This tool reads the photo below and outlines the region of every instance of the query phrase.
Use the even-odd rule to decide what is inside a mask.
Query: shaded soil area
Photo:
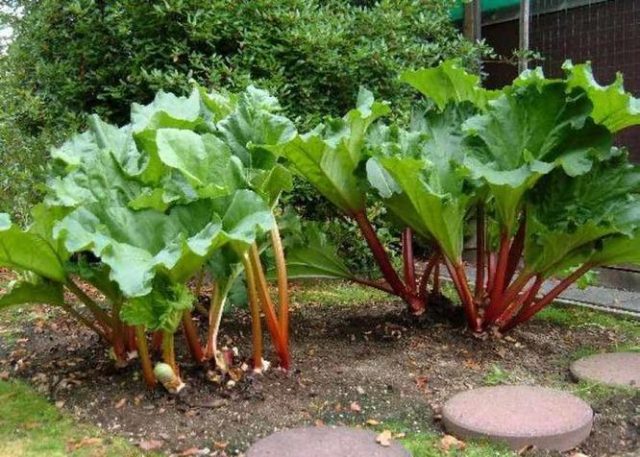
[[[29,308],[29,320],[19,319],[20,332],[9,339],[8,320],[0,318],[0,375],[26,379],[63,409],[77,417],[136,442],[158,440],[164,453],[179,452],[190,447],[216,449],[219,455],[234,455],[242,452],[257,439],[281,428],[311,424],[396,425],[411,432],[442,432],[438,414],[445,400],[456,392],[493,383],[535,384],[573,390],[578,388],[569,380],[568,363],[587,347],[596,350],[622,345],[640,345],[614,330],[596,326],[570,328],[537,319],[503,338],[477,339],[468,334],[460,323],[447,321],[435,313],[419,322],[404,316],[399,302],[380,300],[372,303],[346,306],[325,306],[313,303],[295,303],[292,314],[292,352],[296,367],[289,375],[273,369],[262,375],[245,377],[234,386],[209,381],[202,368],[191,363],[181,337],[177,339],[186,388],[177,398],[160,390],[145,392],[136,363],[118,371],[95,337],[58,312],[45,307]],[[589,400],[596,413],[594,432],[579,450],[591,457],[634,455],[640,448],[640,393],[619,391]],[[239,310],[224,316],[221,341],[231,347],[237,347],[241,356],[249,357],[249,313]],[[523,455],[555,455],[533,450]]]

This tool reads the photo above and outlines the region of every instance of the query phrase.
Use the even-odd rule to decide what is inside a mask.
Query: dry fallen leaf
[[[71,452],[84,447],[90,447],[102,444],[102,439],[95,437],[87,437],[77,440],[71,441],[67,443],[67,449]]]
[[[150,451],[159,449],[165,444],[161,441],[157,440],[144,440],[144,439],[139,442],[139,448],[145,451]]]
[[[453,448],[454,449],[458,449],[462,450],[466,447],[466,443],[450,435],[445,435],[440,442],[440,447],[446,452]]]
[[[126,404],[127,400],[126,398],[122,398],[115,404],[115,408],[118,409],[122,408],[125,404]]]
[[[351,411],[358,413],[360,413],[362,409],[361,410],[361,406],[355,401],[351,403],[350,406]]]
[[[570,454],[569,457],[589,457],[589,456],[580,452],[577,452]]]
[[[207,449],[201,449],[194,447],[185,450],[178,454],[181,457],[189,457],[193,456],[204,455],[209,453]]]
[[[1,372],[0,373],[0,380],[8,380],[10,376],[10,373],[7,371],[3,371]]]
[[[528,445],[518,450],[517,453],[518,456],[523,456],[535,449],[535,446],[531,445]]]
[[[391,431],[387,430],[385,430],[379,434],[376,438],[376,442],[382,446],[387,447],[391,446],[392,435]]]
[[[476,371],[481,369],[482,368],[481,364],[476,361],[476,360],[469,358],[464,361],[464,365],[465,367]]]
[[[372,426],[376,426],[380,424],[381,423],[377,420],[373,419],[368,419],[366,422],[366,424]]]
[[[222,442],[214,441],[213,444],[216,449],[220,449],[223,450],[228,446],[228,442]]]
[[[426,376],[417,376],[416,375],[415,380],[416,385],[419,390],[424,390],[427,386],[428,381],[428,377]]]

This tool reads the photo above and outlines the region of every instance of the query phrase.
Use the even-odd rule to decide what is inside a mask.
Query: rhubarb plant
[[[292,166],[295,172],[307,179],[326,198],[335,205],[342,214],[355,222],[363,235],[379,267],[385,282],[375,286],[401,297],[407,303],[412,312],[419,314],[424,311],[424,302],[418,293],[413,275],[413,260],[410,233],[405,238],[405,276],[403,280],[393,266],[388,252],[381,242],[367,214],[367,198],[369,185],[364,170],[368,155],[366,146],[367,134],[374,122],[389,113],[390,109],[386,104],[375,101],[372,92],[362,89],[358,96],[357,108],[352,110],[340,119],[328,118],[325,123],[308,133],[294,137],[291,141],[272,149],[285,158]],[[292,254],[297,258],[309,257],[307,253]],[[366,282],[366,279],[357,279],[355,275],[348,274],[359,282]],[[334,259],[329,259],[329,263],[340,263]],[[345,277],[341,274],[335,277]]]
[[[328,124],[342,126],[327,135],[323,126],[290,142],[281,149],[296,171],[302,174],[346,215],[361,221],[365,202],[374,196],[382,200],[395,221],[404,226],[403,236],[404,282],[390,267],[370,225],[359,223],[381,267],[384,282],[374,285],[405,299],[414,313],[427,307],[431,277],[436,290],[438,264],[444,264],[462,302],[469,328],[475,332],[506,331],[529,319],[592,268],[619,262],[636,262],[638,195],[637,169],[629,164],[625,151],[612,148],[614,136],[620,129],[640,124],[639,101],[624,91],[620,77],[609,87],[596,84],[589,66],[565,64],[566,77],[559,79],[546,79],[540,69],[525,72],[501,91],[484,91],[478,77],[467,73],[453,62],[444,62],[440,67],[406,72],[401,78],[422,93],[426,100],[417,102],[409,124],[379,122],[367,125],[354,162],[340,144],[364,131],[350,128],[349,119],[376,111],[368,107],[381,104],[370,99],[340,121],[330,120]],[[344,278],[351,276],[321,255],[313,256],[308,249],[291,250],[292,270]],[[433,248],[419,281],[415,277],[410,240],[413,233]],[[463,258],[465,243],[473,232],[475,239],[475,278],[467,277],[471,269]],[[545,282],[559,280],[555,286],[544,289]]]
[[[113,347],[116,358],[126,360],[126,351],[139,354],[146,383],[152,388],[158,378],[169,391],[178,392],[183,386],[174,350],[174,335],[181,326],[193,358],[199,363],[215,362],[223,372],[227,369],[225,357],[218,352],[216,339],[226,297],[234,282],[244,273],[249,291],[254,334],[253,367],[259,371],[263,365],[261,321],[264,312],[282,368],[290,368],[288,342],[288,288],[283,251],[274,215],[281,192],[291,189],[291,176],[268,148],[288,140],[296,133],[292,123],[278,114],[278,102],[266,92],[252,87],[241,94],[207,93],[198,87],[186,98],[160,92],[150,105],[132,107],[132,123],[118,128],[92,116],[89,129],[52,151],[53,169],[45,202],[34,210],[34,224],[25,231],[11,224],[6,215],[0,216],[0,242],[4,248],[0,264],[29,274],[0,300],[0,306],[31,302],[57,304],[105,338]],[[214,281],[206,345],[204,349],[190,314],[196,300],[188,283],[209,270]],[[260,253],[270,246],[278,259],[279,313],[269,293]],[[64,302],[63,287],[75,294],[87,311]],[[105,298],[100,303],[77,280],[90,284]],[[153,350],[161,347],[163,362],[153,367]],[[153,332],[152,348],[148,348],[148,332]]]

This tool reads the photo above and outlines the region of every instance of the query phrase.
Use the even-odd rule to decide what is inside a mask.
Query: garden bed
[[[53,309],[33,306],[26,311],[6,310],[0,329],[0,375],[26,379],[53,402],[80,419],[138,443],[156,441],[160,451],[169,453],[192,448],[206,448],[230,455],[246,450],[253,441],[278,429],[306,424],[349,424],[406,433],[407,443],[417,456],[441,455],[426,448],[441,445],[438,436],[443,434],[438,409],[453,393],[482,385],[506,383],[539,384],[573,391],[589,401],[597,414],[593,433],[580,450],[591,457],[629,455],[640,448],[640,393],[619,389],[609,389],[570,382],[568,368],[570,361],[590,351],[640,346],[639,323],[576,308],[552,308],[504,338],[475,339],[460,325],[430,317],[418,324],[402,316],[402,305],[377,293],[339,283],[295,285],[292,318],[292,350],[295,366],[290,376],[272,369],[263,376],[243,378],[234,387],[213,383],[191,362],[181,339],[177,339],[184,379],[188,386],[178,398],[161,391],[146,392],[136,365],[117,371],[96,337]],[[249,313],[239,309],[223,317],[221,342],[238,348],[241,356],[248,357],[251,352],[247,344],[250,327]],[[495,450],[485,450],[481,445],[477,455],[497,455]],[[524,455],[547,455],[536,451]]]

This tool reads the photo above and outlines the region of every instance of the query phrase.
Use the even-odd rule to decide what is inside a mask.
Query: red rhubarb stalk
[[[487,277],[486,290],[490,295],[493,288],[493,281],[495,276],[495,272],[496,264],[495,254],[488,250],[487,251]]]
[[[113,320],[107,313],[103,311],[97,303],[82,290],[79,286],[75,284],[71,278],[68,278],[65,284],[70,291],[89,309],[101,326],[105,327],[107,329],[111,329],[113,325]]]
[[[353,215],[356,221],[385,279],[389,284],[397,296],[404,297],[406,294],[406,290],[404,285],[393,267],[386,251],[376,234],[365,212],[361,211]]]
[[[133,352],[137,351],[137,347],[134,327],[125,325],[124,327],[125,341],[125,345],[128,352]]]
[[[371,280],[363,278],[358,277],[354,277],[350,280],[356,283],[371,287],[393,295],[394,293],[390,286],[385,283],[381,283]]]
[[[185,311],[182,318],[183,331],[186,339],[191,356],[198,364],[204,360],[204,356],[201,344],[198,335],[197,329],[193,322],[192,316],[190,311]]]
[[[520,310],[529,306],[534,301],[537,294],[544,281],[543,277],[538,275],[529,289],[521,294],[515,300],[506,303],[510,303],[495,321],[496,327],[503,328],[505,324],[511,321],[516,314],[520,312]]]
[[[480,203],[477,208],[476,223],[476,267],[475,290],[475,297],[478,302],[481,299],[484,293],[485,280],[484,275],[485,274],[486,238],[485,221],[484,206]]]
[[[250,264],[253,270],[253,275],[257,291],[265,317],[268,329],[271,335],[275,348],[280,360],[280,366],[285,370],[290,369],[290,356],[288,348],[288,341],[284,340],[269,292],[268,287],[260,259],[258,249],[255,242],[250,249],[249,254],[249,258]]]
[[[176,377],[180,377],[179,373],[180,371],[176,361],[175,354],[174,336],[173,333],[167,331],[163,331],[162,348],[162,355],[164,362],[168,364],[172,369]]]
[[[285,342],[289,342],[289,293],[287,272],[285,255],[279,230],[276,224],[271,231],[271,238],[274,256],[276,262],[277,282],[279,302],[279,322],[282,338]]]
[[[433,280],[433,288],[432,290],[434,295],[440,295],[440,261],[437,261],[434,267]]]
[[[493,286],[491,292],[491,301],[488,312],[490,315],[492,312],[492,308],[500,307],[501,303],[500,299],[504,291],[505,283],[505,277],[508,259],[509,249],[509,239],[508,234],[505,229],[501,234],[500,241],[500,246],[498,258],[493,281]]]
[[[63,304],[62,307],[65,311],[71,315],[77,320],[96,333],[106,341],[107,343],[112,344],[113,340],[112,337],[111,332],[107,332],[97,325],[92,321],[74,309],[72,305],[67,304]]]
[[[161,331],[155,331],[152,335],[151,346],[151,350],[154,352],[158,353],[162,350],[163,336],[163,332]]]
[[[263,363],[262,330],[260,318],[260,306],[258,302],[258,298],[256,285],[256,281],[253,268],[249,259],[249,254],[247,253],[243,258],[243,262],[247,286],[248,299],[252,322],[252,334],[253,356],[253,362],[254,370],[262,371]]]
[[[419,298],[426,299],[428,293],[427,292],[428,281],[431,274],[440,261],[440,252],[434,252],[430,258],[421,277],[419,284]]]
[[[463,265],[460,261],[453,265],[445,258],[445,263],[460,297],[465,311],[465,314],[469,328],[475,332],[480,332],[481,328],[478,319],[476,306],[472,295],[467,283],[466,273]]]
[[[516,279],[507,289],[504,293],[498,296],[498,302],[492,302],[486,311],[485,316],[485,320],[488,322],[492,322],[497,316],[502,314],[505,310],[516,298],[526,286],[533,276],[530,272],[522,271],[520,275]]]
[[[156,385],[156,379],[154,374],[151,360],[148,349],[144,326],[136,326],[134,332],[135,330],[136,345],[138,349],[138,353],[142,368],[144,381],[146,385],[149,389],[153,389]]]
[[[518,325],[527,321],[554,300],[565,290],[594,266],[592,264],[586,263],[560,282],[542,298],[539,301],[532,305],[522,309],[518,315],[508,324],[504,328],[504,332]]]
[[[403,266],[406,289],[410,292],[415,293],[416,284],[414,256],[413,249],[413,239],[412,230],[408,227],[404,229],[402,236],[402,246]]]
[[[505,286],[510,283],[517,269],[524,249],[526,230],[526,220],[524,214],[522,221],[515,236],[510,248],[507,266],[505,276]]]

